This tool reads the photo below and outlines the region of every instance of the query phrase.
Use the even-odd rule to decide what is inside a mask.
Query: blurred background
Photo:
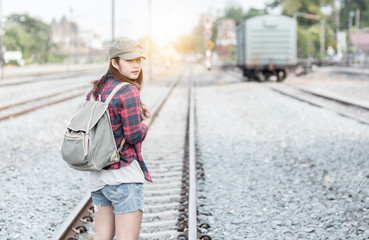
[[[105,62],[107,58],[107,49],[112,40],[125,35],[140,41],[151,61],[169,65],[172,61],[202,61],[206,56],[206,50],[211,50],[213,64],[236,64],[236,26],[257,15],[274,14],[294,17],[297,21],[297,55],[299,59],[318,59],[326,62],[364,65],[368,63],[369,41],[369,0],[318,0],[314,1],[302,0],[297,1],[287,0],[239,1],[234,0],[200,1],[191,0],[187,1],[151,0],[135,2],[131,1],[78,1],[67,0],[59,1],[36,0],[32,1],[18,0],[0,0],[1,19],[1,64],[6,68],[18,66],[26,66],[44,64],[84,64]]]
[[[143,62],[144,86],[139,97],[152,109],[163,108],[152,126],[143,148],[144,158],[158,185],[145,184],[145,200],[150,211],[144,215],[141,239],[184,239],[176,236],[186,232],[187,216],[177,209],[180,204],[187,205],[185,179],[187,148],[189,99],[194,99],[196,124],[195,142],[198,196],[197,202],[200,233],[218,239],[335,239],[369,239],[369,127],[369,25],[369,0],[146,0],[134,1],[112,0],[53,0],[0,0],[0,97],[0,155],[0,239],[55,239],[60,230],[74,234],[76,229],[65,228],[74,210],[86,205],[86,173],[74,171],[61,158],[60,150],[66,127],[91,88],[91,80],[101,79],[108,67],[108,48],[114,39],[127,36],[141,42],[147,60]],[[89,237],[77,239],[93,239],[93,223],[89,222]],[[196,90],[188,92],[190,83]]]

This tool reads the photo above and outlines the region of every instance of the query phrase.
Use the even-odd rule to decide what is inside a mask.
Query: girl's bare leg
[[[95,211],[95,233],[94,240],[112,240],[114,236],[115,228],[115,222],[114,224],[115,219],[113,211],[113,206],[97,206],[97,211]]]
[[[122,214],[116,214],[115,217],[116,237],[116,240],[137,240],[139,236],[142,218],[142,212],[143,211],[139,210],[135,212],[126,213]]]

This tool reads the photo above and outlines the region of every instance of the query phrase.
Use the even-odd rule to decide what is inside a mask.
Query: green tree
[[[241,7],[230,7],[225,9],[224,15],[219,18],[219,19],[223,19],[225,18],[230,19],[234,19],[236,23],[236,25],[238,25],[242,23],[247,19],[257,16],[266,14],[268,13],[266,9],[261,9],[251,8],[246,12],[245,13]]]
[[[5,29],[4,44],[8,51],[15,51],[19,50],[21,51],[26,62],[34,62],[43,63],[48,62],[51,45],[50,40],[50,26],[42,21],[35,18],[31,17],[27,14],[13,14],[8,17],[5,25]]]
[[[224,16],[223,16],[219,19],[223,19],[225,18],[230,19],[234,19],[237,25],[241,24],[245,19],[245,14],[242,8],[240,7],[230,7],[226,9],[225,10]]]
[[[260,9],[250,8],[247,13],[244,14],[244,20],[257,16],[262,15],[268,14],[268,11],[265,9]]]
[[[335,23],[334,0],[275,0],[266,7],[273,8],[277,6],[281,6],[283,15],[293,16],[297,13],[302,13],[311,14],[319,16],[320,20],[302,17],[297,17],[297,21],[298,57],[317,57],[321,58],[325,57],[320,54],[320,38],[322,21],[324,18],[325,24],[324,32],[325,42],[325,49],[329,46],[336,48],[335,33]],[[332,11],[327,17],[322,10],[324,8],[330,8]]]
[[[367,27],[369,27],[369,0],[340,0],[341,9],[340,10],[340,26],[341,30],[344,29],[348,29],[349,23],[349,17],[351,10],[355,15],[356,13],[356,9],[360,9],[360,28]],[[356,26],[355,20],[355,16],[353,16],[351,20],[352,20],[353,28],[355,24]]]

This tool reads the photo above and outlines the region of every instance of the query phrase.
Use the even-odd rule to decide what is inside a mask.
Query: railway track
[[[279,93],[292,98],[315,106],[333,110],[339,114],[356,120],[361,122],[365,124],[369,124],[369,104],[340,96],[330,93],[319,90],[315,90],[304,88],[300,88],[290,85],[284,85],[278,84],[271,87],[272,90]]]
[[[194,119],[193,84],[187,84],[184,79],[190,79],[181,75],[177,80],[172,82],[167,91],[151,108],[154,116],[155,128],[151,127],[148,136],[150,138],[145,140],[143,155],[146,160],[155,184],[145,184],[144,187],[146,209],[143,218],[141,230],[140,239],[198,239],[196,205],[196,174],[194,142]],[[53,239],[92,239],[94,231],[93,220],[93,209],[91,199],[88,192],[73,211],[67,220],[63,223],[55,234]],[[171,120],[168,124],[167,116],[163,117],[162,120],[156,120],[162,107],[168,107],[170,111],[164,112],[173,112],[172,109],[176,109],[177,113],[172,113]],[[171,101],[170,94],[175,90],[175,100]],[[179,84],[182,86],[182,90],[174,88]],[[171,129],[164,132],[155,129]],[[183,89],[183,85],[189,86],[188,90]]]
[[[57,80],[74,78],[82,76],[84,76],[87,74],[100,74],[104,72],[105,68],[101,68],[103,69],[90,69],[76,70],[68,72],[62,71],[61,72],[45,73],[37,75],[27,76],[17,76],[8,78],[1,80],[0,81],[0,87],[16,86],[17,85],[30,84],[38,82]]]
[[[85,95],[87,91],[91,90],[91,83],[83,84],[77,87],[75,86],[68,89],[64,89],[60,91],[49,94],[20,101],[11,104],[0,106],[0,121],[6,120],[11,118],[20,116],[44,107],[63,102],[69,100],[73,98],[78,97]],[[21,85],[34,83],[43,81],[58,80],[64,79],[66,78],[77,77],[83,74],[89,70],[84,70],[73,73],[53,74],[49,74],[44,77],[37,79],[31,79],[16,81],[15,82],[11,80],[5,81],[5,80],[0,82],[0,87]],[[161,73],[156,73],[155,78],[163,74]],[[158,98],[158,102],[156,104],[162,100]]]
[[[55,71],[51,73],[45,73],[33,74],[29,76],[25,75],[14,76],[8,77],[5,79],[0,80],[0,87],[5,87],[21,85],[30,84],[40,82],[52,81],[56,80],[69,79],[76,78],[88,75],[92,76],[92,80],[97,76],[103,75],[106,71],[106,67],[99,67],[92,69],[84,69],[65,71]],[[148,74],[145,69],[144,76]],[[162,74],[157,72],[154,75]],[[160,68],[159,66],[155,68]]]
[[[267,84],[274,91],[289,97],[315,106],[333,110],[334,111],[343,116],[351,118],[356,120],[365,124],[369,124],[369,104],[365,102],[360,101],[351,99],[328,92],[322,90],[305,88],[300,88],[293,85],[292,84],[267,82],[262,84]],[[227,72],[229,75],[241,81],[243,80],[243,77],[238,69],[227,70]]]
[[[6,120],[15,117],[23,115],[36,110],[43,107],[55,104],[72,99],[73,98],[85,95],[87,91],[91,88],[91,84],[87,84],[77,88],[73,88],[65,90],[60,91],[55,93],[46,95],[44,96],[31,99],[0,107],[0,121]]]
[[[302,89],[300,88],[299,90],[303,92],[329,100],[340,103],[345,105],[363,109],[364,110],[369,110],[369,104],[363,103],[346,98],[335,96],[329,93],[326,93],[320,92],[316,90]]]

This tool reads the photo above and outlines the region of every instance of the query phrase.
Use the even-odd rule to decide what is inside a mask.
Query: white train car
[[[297,64],[297,37],[296,20],[288,16],[276,15],[263,15],[248,19],[242,24],[237,27],[237,66],[243,70],[243,75],[251,79],[255,79],[260,81],[269,79],[272,76],[276,76],[277,81],[283,81],[287,76],[288,70],[295,67]]]

